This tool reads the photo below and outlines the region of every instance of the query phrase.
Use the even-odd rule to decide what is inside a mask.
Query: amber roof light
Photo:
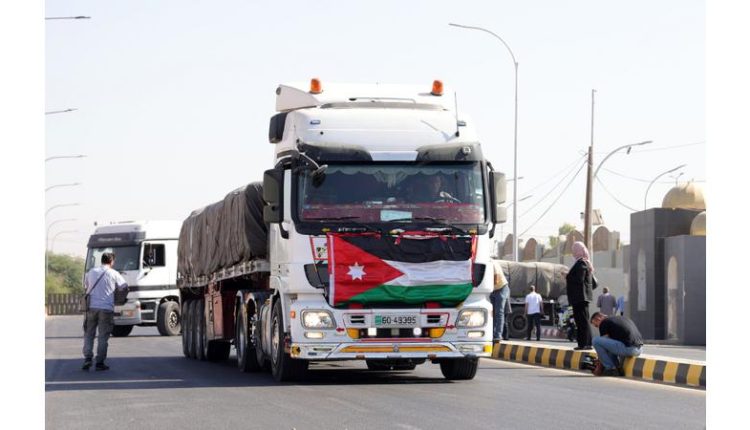
[[[312,78],[310,82],[310,91],[308,91],[312,94],[320,94],[322,91],[322,86],[320,80],[317,78]]]
[[[434,80],[432,87],[432,89],[431,94],[435,96],[442,96],[443,94],[443,85],[442,81],[438,80]]]

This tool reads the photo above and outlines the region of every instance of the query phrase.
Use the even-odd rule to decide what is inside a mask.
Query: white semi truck
[[[423,86],[335,84],[323,85],[316,78],[309,83],[281,85],[276,89],[276,114],[270,120],[269,139],[274,146],[273,168],[265,172],[262,184],[254,183],[230,193],[222,200],[197,210],[183,222],[179,244],[178,281],[183,307],[183,351],[186,357],[212,361],[227,359],[233,344],[241,371],[257,371],[268,368],[277,381],[302,378],[311,362],[335,360],[364,360],[370,370],[411,369],[427,360],[438,363],[446,379],[473,379],[480,358],[492,355],[492,311],[488,297],[493,288],[494,269],[489,255],[496,222],[505,222],[505,179],[484,157],[471,120],[455,111],[454,95],[438,81]]]
[[[161,335],[172,336],[180,334],[181,324],[179,294],[176,284],[177,252],[177,244],[180,227],[179,221],[127,221],[98,226],[89,238],[85,272],[101,264],[101,255],[105,252],[114,252],[116,257],[113,268],[122,274],[129,286],[128,302],[124,305],[115,307],[113,336],[120,337],[129,335],[135,325],[144,326],[156,326]]]

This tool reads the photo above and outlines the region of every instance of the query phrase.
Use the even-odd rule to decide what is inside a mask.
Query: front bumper
[[[368,341],[366,342],[327,343],[293,343],[290,347],[290,354],[293,358],[312,360],[354,360],[377,359],[428,359],[433,360],[445,358],[461,358],[490,357],[492,352],[492,342],[425,342],[421,341],[405,342],[386,342]]]

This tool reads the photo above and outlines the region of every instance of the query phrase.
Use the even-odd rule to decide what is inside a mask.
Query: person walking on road
[[[83,348],[84,362],[81,370],[89,370],[92,365],[94,338],[98,329],[98,340],[95,370],[106,370],[110,368],[104,363],[107,356],[108,341],[114,326],[114,297],[115,289],[127,288],[127,284],[118,271],[112,269],[115,259],[114,253],[105,253],[101,257],[101,265],[90,270],[84,278],[85,291],[89,296],[89,303],[86,311],[84,325],[84,341]]]
[[[617,301],[614,296],[611,295],[607,287],[603,287],[602,294],[598,297],[597,302],[597,306],[600,312],[608,316],[612,316],[616,315]]]
[[[527,317],[527,333],[526,340],[531,340],[532,327],[536,327],[536,340],[540,342],[541,328],[541,319],[543,312],[543,300],[541,295],[537,293],[534,285],[531,285],[529,294],[526,295],[525,300],[525,313]]]
[[[625,304],[625,299],[624,295],[622,295],[617,298],[616,305],[616,314],[620,316],[624,316]]]
[[[577,340],[578,346],[573,349],[580,350],[592,350],[591,331],[589,324],[589,314],[588,307],[593,298],[594,280],[593,274],[594,268],[590,261],[588,250],[583,242],[578,241],[573,243],[572,248],[573,255],[576,259],[566,276],[567,295],[570,304],[573,308],[573,313],[577,329]]]
[[[495,262],[494,289],[490,296],[490,299],[493,306],[493,342],[499,342],[502,336],[505,323],[505,309],[510,293],[510,288],[502,270],[501,264],[499,262]],[[507,340],[507,336],[503,338]]]
[[[635,324],[629,318],[622,316],[608,316],[597,311],[591,318],[591,323],[598,328],[601,336],[596,337],[593,342],[593,346],[603,367],[602,376],[621,376],[625,373],[622,368],[624,358],[639,356],[642,352],[643,341],[642,336]]]

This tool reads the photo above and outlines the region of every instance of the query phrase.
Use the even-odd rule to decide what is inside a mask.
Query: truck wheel
[[[196,301],[196,307],[193,314],[195,318],[194,324],[195,328],[195,333],[194,337],[196,342],[195,346],[196,358],[201,361],[206,361],[205,346],[205,331],[206,329],[204,299],[200,299]]]
[[[464,358],[462,359],[458,359],[444,360],[440,362],[441,371],[445,378],[449,380],[466,380],[473,379],[476,374],[478,366],[478,358]]]
[[[124,337],[128,336],[131,332],[133,328],[133,325],[114,325],[113,328],[112,335],[115,337]]]
[[[527,320],[523,309],[517,309],[510,315],[509,328],[509,333],[510,337],[515,338],[523,338],[526,336],[527,328]]]
[[[164,336],[175,336],[179,334],[181,329],[180,312],[180,307],[175,301],[166,301],[161,303],[158,310],[157,321],[157,328],[160,334]]]
[[[262,369],[258,362],[256,352],[249,334],[247,310],[243,304],[237,307],[235,322],[236,320],[235,344],[239,369],[243,372],[256,372]]]
[[[190,323],[185,326],[187,332],[188,346],[189,357],[194,359],[197,357],[196,352],[196,343],[195,334],[196,330],[195,319],[195,314],[196,300],[192,299],[193,300],[189,300],[187,310],[188,322]]]
[[[186,358],[190,358],[189,347],[189,321],[190,315],[188,309],[189,300],[183,300],[182,304],[181,321],[181,333],[183,354]]]
[[[294,359],[284,351],[284,330],[281,304],[278,300],[274,305],[271,320],[271,371],[274,378],[278,382],[302,379],[307,370],[309,362],[305,360]]]

